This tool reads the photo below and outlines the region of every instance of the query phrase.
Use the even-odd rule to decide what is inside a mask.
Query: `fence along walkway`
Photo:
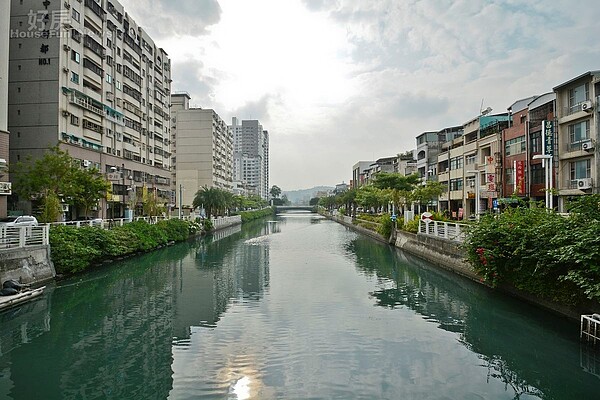
[[[49,225],[41,225],[37,226],[28,226],[14,227],[0,226],[0,250],[6,250],[39,246],[45,246],[49,244]]]
[[[466,228],[468,225],[464,224],[436,221],[431,221],[427,222],[420,219],[418,234],[431,236],[459,242],[463,242],[466,234]]]

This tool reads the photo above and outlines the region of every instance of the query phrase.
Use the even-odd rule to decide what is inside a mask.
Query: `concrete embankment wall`
[[[439,268],[453,272],[468,278],[478,283],[485,285],[467,262],[464,250],[460,248],[460,243],[444,239],[401,231],[397,231],[397,236],[394,245],[404,251],[425,260]],[[600,306],[596,303],[577,308],[560,304],[537,297],[508,285],[500,285],[497,289],[516,298],[541,307],[566,317],[579,320],[581,314],[588,314],[592,312],[597,312]],[[370,230],[353,224],[351,218],[323,215],[326,217],[387,244],[389,240]]]
[[[56,272],[50,258],[50,251],[49,246],[36,246],[32,247],[6,250],[0,251],[0,284],[6,280],[13,279],[28,284],[39,284],[54,279]]]

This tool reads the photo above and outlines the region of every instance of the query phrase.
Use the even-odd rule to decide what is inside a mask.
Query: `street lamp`
[[[475,176],[475,211],[476,219],[479,220],[480,195],[480,175],[481,171],[475,170],[468,170],[467,173],[476,175]]]
[[[543,166],[545,170],[545,184],[546,198],[545,196],[546,203],[546,207],[553,210],[553,197],[550,191],[552,184],[552,161],[553,155],[545,155],[539,154],[533,156],[533,159],[539,159],[543,160]]]

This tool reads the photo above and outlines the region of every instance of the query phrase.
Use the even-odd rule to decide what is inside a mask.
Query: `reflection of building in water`
[[[15,349],[10,353],[11,363],[10,377],[13,385],[11,397],[18,399],[53,398],[166,398],[172,386],[171,353],[172,329],[172,300],[173,285],[168,261],[153,255],[127,261],[119,269],[80,285],[57,287],[52,294],[52,302],[58,305],[51,308],[50,330]],[[32,377],[36,377],[36,382],[32,385]]]
[[[9,398],[9,394],[8,390],[13,387],[11,366],[14,362],[12,352],[19,347],[26,344],[50,331],[50,315],[51,293],[52,289],[47,288],[43,296],[33,301],[6,311],[0,314],[0,398]]]
[[[214,327],[234,298],[258,300],[269,282],[269,248],[266,239],[250,244],[240,240],[239,230],[226,232],[220,240],[215,240],[218,236],[209,236],[198,242],[196,250],[182,260],[175,273],[177,289],[174,295],[175,312],[174,335],[175,339],[186,339],[190,337],[192,326]],[[267,223],[258,233],[258,238],[267,238],[273,231]]]

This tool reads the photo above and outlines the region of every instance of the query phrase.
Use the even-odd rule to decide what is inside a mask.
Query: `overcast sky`
[[[173,91],[189,91],[194,105],[213,109],[230,125],[232,115],[244,119],[258,119],[270,133],[270,183],[287,190],[349,182],[354,162],[393,155],[415,148],[415,136],[423,132],[461,124],[478,115],[482,105],[502,113],[517,99],[552,91],[552,87],[589,70],[600,69],[600,43],[597,38],[600,9],[596,0],[570,1],[528,0],[485,1],[479,0],[194,0],[121,0],[126,9],[171,57],[173,65]]]

